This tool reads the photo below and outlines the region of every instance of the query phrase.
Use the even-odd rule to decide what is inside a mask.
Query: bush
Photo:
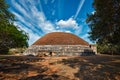
[[[0,47],[0,54],[8,54],[9,50],[10,49],[6,47],[2,48],[4,47]]]

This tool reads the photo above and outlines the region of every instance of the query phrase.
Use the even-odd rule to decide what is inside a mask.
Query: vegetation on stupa
[[[94,0],[93,7],[95,11],[94,13],[86,15],[88,16],[88,17],[86,21],[89,26],[91,30],[89,33],[90,34],[90,38],[92,41],[96,41],[98,50],[98,52],[103,53],[115,53],[120,54],[120,0]]]
[[[9,6],[10,5],[6,4],[5,0],[0,0],[0,54],[1,54],[5,53],[4,54],[8,53],[8,52],[10,48],[15,48],[26,47],[28,46],[28,42],[26,41],[28,41],[28,37],[27,33],[26,33],[18,27],[13,24],[15,20],[15,18],[13,14],[9,12],[8,8],[9,10]]]

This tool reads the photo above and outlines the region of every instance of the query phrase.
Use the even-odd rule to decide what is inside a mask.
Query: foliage
[[[96,11],[92,14],[87,14],[88,17],[86,21],[88,24],[91,30],[89,33],[90,34],[90,38],[92,41],[96,41],[97,42],[99,51],[103,53],[105,52],[109,53],[113,52],[118,53],[120,49],[120,0],[94,0],[93,6],[95,10]]]
[[[22,30],[18,28],[18,27],[13,24],[13,23],[15,20],[14,15],[8,11],[9,5],[8,7],[8,3],[7,5],[4,0],[0,0],[0,53],[6,53],[4,54],[8,53],[9,49],[12,48],[16,48],[21,47],[28,46],[27,39],[28,41],[28,37],[27,33],[26,33]]]

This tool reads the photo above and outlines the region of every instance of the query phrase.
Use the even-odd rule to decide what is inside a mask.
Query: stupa
[[[70,33],[60,32],[51,32],[53,33],[49,33],[45,35],[39,39],[28,48],[24,53],[24,55],[29,55],[44,56],[74,56],[89,55],[93,55],[95,53],[90,47],[89,43],[87,42],[81,38],[75,35]]]

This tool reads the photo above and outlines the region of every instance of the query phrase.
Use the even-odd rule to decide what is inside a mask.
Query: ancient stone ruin
[[[91,49],[91,47],[88,42],[87,42],[75,35],[70,33],[58,32],[52,32],[54,33],[49,33],[39,39],[24,52],[24,55],[29,55],[44,56],[81,56],[94,55],[95,53],[95,49],[94,51],[92,47]]]

